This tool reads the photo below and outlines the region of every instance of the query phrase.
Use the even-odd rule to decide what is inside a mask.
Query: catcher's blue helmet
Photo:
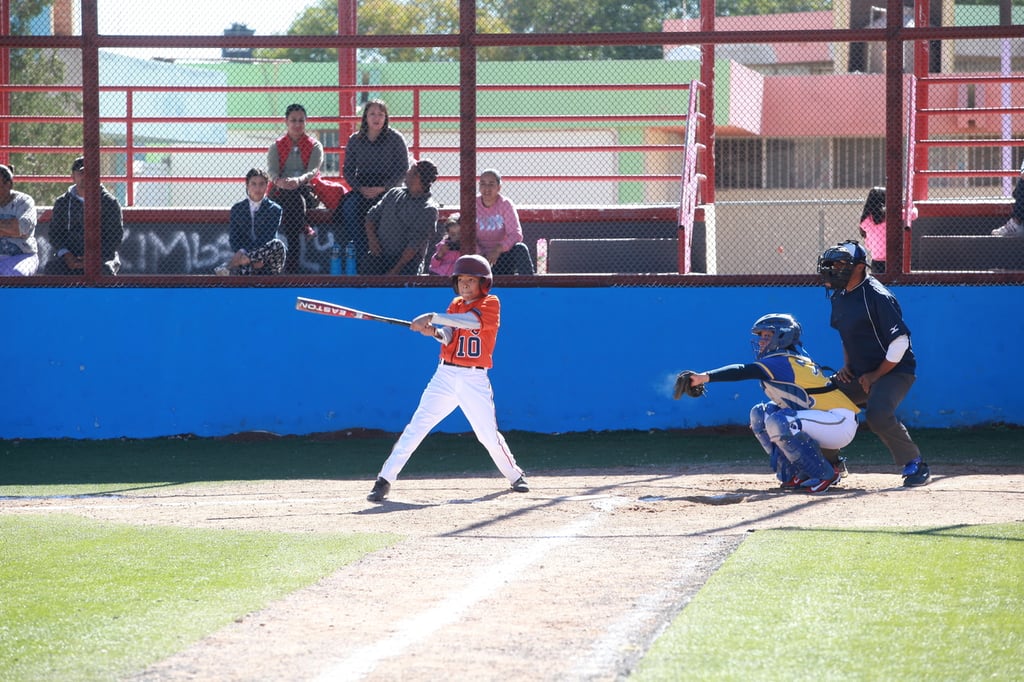
[[[757,358],[782,350],[792,350],[799,353],[801,346],[801,339],[802,327],[793,315],[782,313],[771,313],[762,316],[753,324],[751,332],[756,338],[752,340],[752,347]],[[771,335],[762,350],[761,343],[761,334],[767,332]]]

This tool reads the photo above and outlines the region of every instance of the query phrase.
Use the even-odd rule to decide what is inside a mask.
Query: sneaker
[[[839,456],[839,463],[836,468],[838,469],[841,478],[846,478],[849,474],[847,463],[847,458],[844,456]]]
[[[1024,237],[1024,226],[1017,218],[1011,218],[1002,226],[991,231],[991,234],[995,236],[1014,237]]]
[[[807,492],[812,493],[820,493],[825,491],[840,480],[841,474],[838,469],[834,469],[832,478],[822,479],[812,478],[806,480],[800,484],[801,488]]]
[[[530,489],[526,480],[524,477],[520,476],[516,481],[511,484],[512,490],[516,492],[523,493],[529,492]]]
[[[214,274],[220,276],[227,276],[231,274],[227,264],[221,264],[214,269]]]
[[[781,483],[779,487],[784,490],[795,490],[801,487],[802,483],[808,479],[795,475],[787,481]]]
[[[381,502],[386,498],[390,491],[390,483],[385,479],[378,476],[371,492],[367,497],[367,500],[373,502]]]
[[[927,464],[918,457],[907,464],[904,469],[902,475],[904,487],[914,487],[926,485],[930,479],[930,470]]]

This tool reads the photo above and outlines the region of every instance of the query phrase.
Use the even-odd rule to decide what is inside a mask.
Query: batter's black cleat
[[[529,492],[530,488],[525,478],[521,476],[514,482],[511,485],[512,490],[516,492],[523,493]]]
[[[904,469],[902,475],[904,487],[916,487],[926,485],[930,479],[930,470],[927,464],[918,457],[907,464]]]
[[[386,498],[390,491],[390,483],[385,479],[381,477],[378,477],[371,492],[367,497],[367,500],[373,502],[381,502]]]

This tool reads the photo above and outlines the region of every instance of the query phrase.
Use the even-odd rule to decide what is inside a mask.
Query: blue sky
[[[117,35],[220,35],[234,23],[245,24],[259,35],[283,34],[291,23],[306,7],[315,4],[316,0],[275,0],[271,3],[254,0],[176,0],[172,3],[142,2],[138,0],[98,0],[99,33]],[[116,50],[138,57],[220,57],[220,50],[170,50],[161,48],[153,50]]]

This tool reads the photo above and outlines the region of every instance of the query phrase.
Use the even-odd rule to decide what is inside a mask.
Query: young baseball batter
[[[384,500],[390,492],[390,488],[417,447],[431,430],[457,407],[461,408],[476,435],[515,492],[529,492],[529,487],[504,438],[497,428],[492,389],[487,372],[493,363],[493,352],[500,323],[500,300],[489,292],[493,279],[489,262],[480,255],[464,255],[456,261],[452,277],[453,289],[457,295],[449,305],[445,314],[425,313],[412,320],[411,330],[433,338],[441,343],[440,364],[424,391],[416,411],[391,450],[367,499],[376,503]]]
[[[823,492],[839,480],[841,472],[822,455],[821,448],[838,449],[848,445],[856,435],[858,407],[825,377],[821,369],[805,352],[801,343],[802,326],[791,314],[771,313],[759,318],[752,327],[755,363],[735,364],[689,376],[689,384],[698,386],[709,382],[759,380],[769,402],[754,405],[750,413],[750,427],[770,458],[770,466],[776,473],[782,488],[801,490],[813,493]]]

